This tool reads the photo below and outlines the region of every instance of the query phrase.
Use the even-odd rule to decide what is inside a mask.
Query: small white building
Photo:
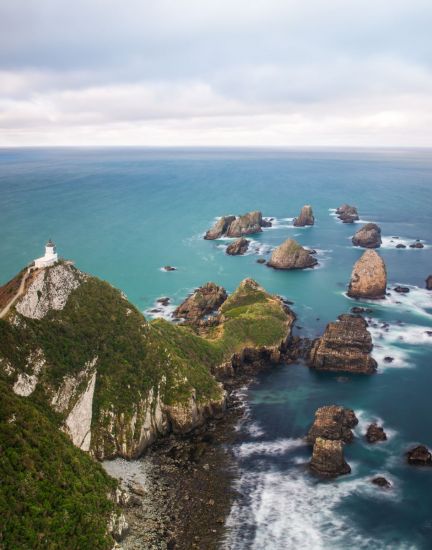
[[[48,267],[54,264],[58,261],[58,256],[55,245],[50,239],[45,246],[45,256],[35,259],[34,264],[36,268],[43,268]]]

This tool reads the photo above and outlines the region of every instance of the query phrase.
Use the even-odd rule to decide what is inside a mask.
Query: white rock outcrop
[[[42,350],[39,349],[32,353],[31,353],[27,360],[26,368],[28,372],[19,373],[12,390],[18,395],[27,397],[35,390],[39,377],[39,375],[45,365],[46,361]]]
[[[69,264],[63,263],[41,270],[34,278],[24,295],[17,303],[15,307],[18,312],[24,316],[35,319],[42,319],[51,310],[62,310],[65,306],[69,296],[73,290],[79,287],[82,282],[86,279],[86,275],[82,273]]]
[[[95,371],[88,382],[86,389],[79,397],[66,419],[65,424],[65,430],[71,438],[74,444],[81,449],[85,451],[89,451],[91,442],[91,427],[92,417],[93,399],[96,380],[96,371]]]

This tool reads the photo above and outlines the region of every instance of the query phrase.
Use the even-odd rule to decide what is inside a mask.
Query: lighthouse
[[[58,255],[56,251],[56,247],[53,241],[50,239],[45,246],[45,256],[35,259],[34,264],[36,268],[43,268],[48,267],[54,264],[58,261]]]

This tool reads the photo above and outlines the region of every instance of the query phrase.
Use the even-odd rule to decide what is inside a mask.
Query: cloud
[[[0,4],[0,145],[62,144],[229,145],[431,145],[432,79],[429,36],[432,19],[432,4],[422,0],[306,0],[302,3],[291,0],[218,0],[158,0],[129,0],[122,3],[110,0],[4,0]]]

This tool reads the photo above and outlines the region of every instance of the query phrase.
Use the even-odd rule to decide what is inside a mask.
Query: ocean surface
[[[0,219],[0,284],[6,282],[31,260],[42,255],[48,237],[56,242],[60,256],[74,260],[79,268],[105,279],[122,290],[138,308],[148,315],[158,297],[169,296],[176,305],[194,288],[212,280],[232,291],[244,277],[253,277],[270,292],[281,294],[294,302],[298,334],[311,337],[321,334],[327,323],[356,304],[344,295],[353,264],[363,251],[352,246],[349,238],[366,220],[380,224],[385,242],[380,251],[387,265],[390,289],[396,284],[408,285],[412,292],[403,296],[392,291],[385,300],[372,303],[371,326],[379,369],[375,376],[342,376],[314,373],[302,364],[276,367],[261,375],[253,386],[244,390],[247,410],[234,451],[240,470],[237,488],[239,494],[230,513],[224,549],[432,549],[432,470],[405,466],[404,452],[417,442],[432,446],[432,337],[425,332],[432,329],[432,292],[425,291],[425,277],[432,272],[432,150],[323,150],[315,151],[191,149],[154,150],[137,148],[73,149],[0,149],[1,214]],[[346,447],[346,456],[353,472],[334,481],[319,481],[307,472],[310,450],[301,441],[313,419],[316,407],[335,403],[353,408],[360,420],[354,443]],[[265,216],[274,218],[274,226],[255,236],[252,251],[243,257],[228,257],[224,251],[227,241],[204,241],[201,237],[219,215],[242,213],[260,209]],[[295,272],[276,271],[255,262],[290,236],[318,251],[318,268]],[[333,209],[345,202],[358,206],[361,222],[345,226],[335,218]],[[372,419],[381,422],[389,437],[388,442],[369,446],[362,436]],[[293,228],[292,221],[304,204],[312,204],[317,222],[312,228]],[[378,474],[386,477],[393,483],[392,490],[379,490],[369,480]],[[397,242],[410,243],[419,238],[426,244],[424,249],[395,249]],[[167,264],[178,268],[170,273],[160,269]],[[387,354],[395,359],[389,364],[382,361]],[[156,314],[170,316],[170,307]]]

